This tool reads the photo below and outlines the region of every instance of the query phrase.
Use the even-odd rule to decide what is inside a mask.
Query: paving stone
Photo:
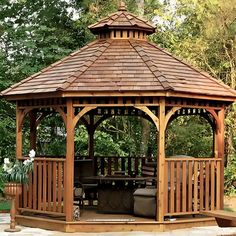
[[[175,230],[167,232],[142,232],[138,231],[134,232],[115,232],[93,233],[64,233],[55,231],[51,231],[37,228],[33,228],[17,226],[21,228],[21,232],[12,233],[4,232],[4,228],[5,229],[9,227],[10,218],[10,214],[0,214],[0,236],[15,236],[13,235],[20,236],[64,236],[68,235],[73,236],[221,236],[232,235],[236,236],[236,227],[231,227],[221,228],[217,226],[199,227],[194,227],[192,228]]]

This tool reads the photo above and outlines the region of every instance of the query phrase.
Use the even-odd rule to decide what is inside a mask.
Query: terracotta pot
[[[20,229],[15,227],[16,226],[15,219],[16,209],[16,205],[15,201],[17,196],[19,196],[22,192],[22,184],[16,183],[8,183],[5,185],[4,192],[4,193],[10,197],[12,202],[11,204],[10,217],[11,215],[10,227],[9,229],[5,229],[6,232],[16,232],[20,231]]]
[[[6,184],[4,189],[4,193],[9,196],[17,196],[21,194],[22,192],[22,184],[18,183],[11,182]]]

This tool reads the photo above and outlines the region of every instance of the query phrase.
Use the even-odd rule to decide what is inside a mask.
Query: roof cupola
[[[102,19],[94,24],[89,26],[89,28],[93,33],[98,35],[98,37],[102,39],[106,38],[117,39],[135,39],[146,40],[146,36],[155,32],[155,28],[147,21],[140,18],[127,11],[124,2],[121,2],[117,12],[114,13],[105,18]]]

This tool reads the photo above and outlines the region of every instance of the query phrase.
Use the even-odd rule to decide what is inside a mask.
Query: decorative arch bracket
[[[207,111],[211,114],[215,121],[216,125],[216,131],[220,133],[222,132],[222,127],[219,116],[218,115],[215,111],[216,110],[210,109],[206,109],[206,111]]]
[[[169,111],[168,112],[165,117],[164,131],[165,130],[166,130],[168,124],[170,119],[172,116],[172,114],[173,116],[175,112],[181,109],[181,107],[174,107]]]
[[[148,107],[144,106],[134,106],[135,108],[140,110],[144,112],[151,118],[155,125],[158,131],[159,131],[159,119]]]
[[[95,109],[98,107],[96,106],[91,106],[87,107],[84,107],[75,117],[74,115],[73,122],[73,128],[77,127],[76,126],[76,125],[80,119],[82,117],[88,112],[91,110]]]

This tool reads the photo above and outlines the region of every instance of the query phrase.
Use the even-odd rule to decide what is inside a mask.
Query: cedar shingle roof
[[[217,80],[208,75],[202,73],[191,66],[177,59],[170,54],[161,49],[156,45],[145,40],[133,39],[115,39],[108,38],[97,40],[91,43],[60,61],[55,63],[36,74],[26,79],[2,92],[4,96],[26,95],[29,97],[37,97],[37,95],[48,93],[52,94],[60,92],[64,96],[72,91],[74,96],[80,96],[81,93],[88,93],[89,96],[96,93],[105,92],[116,92],[124,94],[131,92],[141,93],[144,95],[148,92],[160,92],[164,94],[167,92],[170,97],[172,93],[181,97],[184,94],[191,94],[199,96],[203,95],[212,96],[217,96],[224,100],[224,96],[233,101],[236,96],[236,92]],[[126,11],[119,11],[123,14]]]
[[[155,32],[155,28],[147,21],[140,18],[136,16],[129,12],[127,12],[125,6],[121,5],[118,12],[116,12],[102,19],[94,24],[89,26],[89,28],[93,33],[97,33],[99,31],[106,29],[126,29],[132,27],[132,29],[139,29],[151,33]]]

